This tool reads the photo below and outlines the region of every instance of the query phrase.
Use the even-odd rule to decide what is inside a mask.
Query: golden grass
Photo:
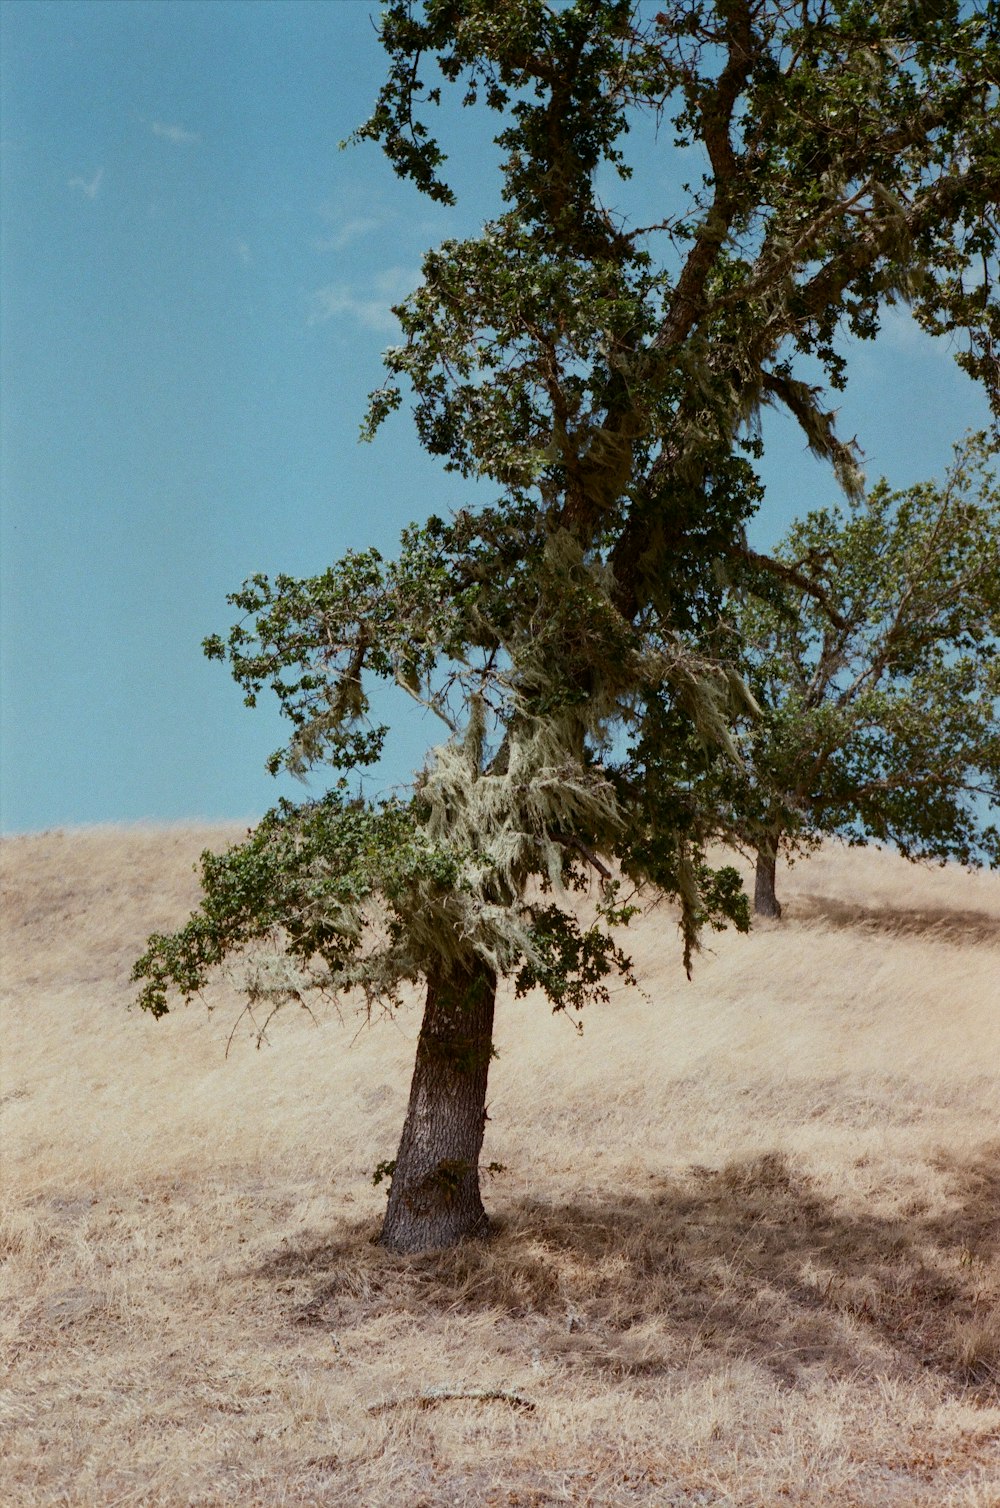
[[[234,829],[90,830],[6,840],[0,1124],[3,1159],[4,1502],[22,1505],[407,1505],[582,1505],[987,1508],[1000,1504],[1000,877],[911,868],[889,855],[829,848],[782,877],[787,921],[716,939],[685,982],[671,912],[655,909],[633,928],[640,984],[588,1016],[582,1038],[537,1000],[502,1001],[485,1158],[508,1167],[486,1190],[496,1229],[490,1243],[408,1260],[372,1247],[384,1198],[369,1173],[396,1149],[418,1021],[415,1010],[361,1031],[351,1014],[278,1018],[260,1052],[245,1020],[227,1058],[223,1048],[240,1004],[232,986],[158,1024],[127,1012],[129,966],[149,929],[179,922],[194,897],[193,858]],[[522,1395],[526,1398],[440,1396],[434,1390]]]

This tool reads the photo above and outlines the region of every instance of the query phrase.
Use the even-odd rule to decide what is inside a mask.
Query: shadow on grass
[[[500,1205],[490,1240],[420,1257],[399,1258],[372,1246],[373,1226],[356,1227],[336,1242],[302,1239],[284,1244],[256,1273],[270,1280],[298,1279],[291,1321],[339,1330],[378,1314],[496,1313],[506,1322],[497,1328],[512,1352],[539,1347],[583,1368],[621,1376],[659,1374],[677,1366],[746,1359],[764,1366],[789,1385],[817,1366],[828,1376],[909,1376],[928,1368],[982,1395],[1000,1396],[1000,1327],[997,1212],[1000,1207],[1000,1143],[969,1164],[947,1166],[954,1201],[949,1215],[894,1218],[844,1212],[775,1153],[733,1164],[720,1171],[693,1168],[683,1179],[662,1180],[647,1197],[622,1195],[564,1204],[525,1200]]]
[[[819,922],[834,929],[855,929],[871,934],[898,936],[922,936],[929,940],[950,942],[963,945],[974,944],[1000,945],[1000,918],[986,911],[940,907],[869,906],[827,895],[808,893],[793,898],[786,907],[785,914],[788,921]]]

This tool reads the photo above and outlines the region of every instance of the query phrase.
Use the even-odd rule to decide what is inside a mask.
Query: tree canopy
[[[640,8],[621,0],[386,0],[380,17],[388,76],[359,140],[378,143],[397,172],[434,199],[450,200],[445,151],[429,124],[446,90],[495,117],[504,209],[473,238],[447,241],[425,255],[420,285],[398,308],[403,340],[385,354],[386,380],[372,396],[365,433],[409,401],[423,446],[449,469],[495,486],[496,502],[407,530],[395,561],[357,552],[309,581],[257,576],[231,599],[243,618],[207,651],[228,663],[251,703],[266,685],[276,692],[293,733],[272,764],[299,773],[328,766],[339,783],[317,800],[280,804],[242,845],[203,864],[203,905],[181,933],[153,939],[136,969],[143,1006],[161,1014],[172,991],[190,994],[223,959],[260,943],[275,945],[250,987],[273,1002],[356,985],[392,1003],[403,981],[424,979],[428,1000],[382,1240],[412,1250],[484,1228],[477,1173],[497,979],[543,989],[557,1009],[601,995],[610,970],[629,967],[612,929],[627,913],[612,872],[679,897],[687,964],[703,924],[748,923],[736,871],[708,867],[704,848],[718,821],[701,797],[706,750],[739,760],[732,727],[753,705],[723,607],[730,593],[794,579],[809,596],[824,592],[804,571],[748,550],[743,527],[761,502],[759,413],[766,404],[789,410],[851,497],[860,491],[859,455],[837,432],[831,397],[848,379],[847,338],[876,339],[886,306],[904,300],[927,331],[951,334],[961,362],[1000,410],[995,286],[1000,142],[996,6],[718,0]],[[371,685],[395,681],[440,719],[443,737],[405,797],[372,803],[350,796],[346,773],[376,761],[388,730],[369,722]],[[694,147],[705,165],[684,212],[638,227],[598,197],[598,176],[629,176],[629,129],[645,116],[659,124],[662,152]],[[579,922],[571,894],[592,876],[603,890],[594,924]]]
[[[808,570],[820,597],[785,583],[780,593],[734,600],[734,630],[761,713],[742,733],[743,765],[713,763],[706,779],[718,781],[717,799],[733,836],[753,847],[758,861],[756,908],[761,914],[781,914],[774,888],[774,860],[782,847],[795,850],[826,834],[839,834],[852,842],[887,841],[907,857],[1000,865],[1000,835],[994,821],[1000,806],[1000,492],[993,449],[980,434],[961,443],[946,478],[894,492],[884,480],[847,506],[813,511],[795,525],[774,553],[790,570]]]

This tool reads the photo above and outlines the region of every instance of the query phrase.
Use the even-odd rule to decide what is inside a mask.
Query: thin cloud
[[[346,315],[365,327],[377,331],[389,331],[395,328],[396,323],[389,301],[375,298],[359,296],[344,285],[328,285],[313,294],[309,325],[325,323],[332,319]]]
[[[169,124],[154,120],[151,124],[152,132],[159,137],[166,140],[175,145],[182,146],[197,144],[201,139],[197,133],[190,132],[178,124]]]
[[[924,330],[907,307],[898,304],[887,307],[881,314],[881,326],[885,343],[901,355],[911,357],[937,358],[947,362],[951,361],[954,350],[953,342],[933,337]]]
[[[321,324],[340,317],[347,317],[366,328],[380,332],[393,331],[397,326],[396,318],[392,312],[392,305],[400,302],[419,282],[419,273],[410,268],[394,266],[379,274],[374,280],[371,288],[361,291],[343,283],[330,284],[317,290],[312,296],[309,320],[310,325]]]
[[[328,237],[318,239],[313,242],[314,248],[319,251],[331,250],[342,251],[349,245],[379,228],[382,223],[380,219],[374,217],[358,216],[348,220]]]
[[[72,189],[78,189],[89,199],[94,200],[100,189],[104,174],[103,168],[99,168],[89,181],[80,176],[75,176],[68,180],[68,186]]]

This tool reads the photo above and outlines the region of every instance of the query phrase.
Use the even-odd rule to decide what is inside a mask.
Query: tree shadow
[[[269,1280],[295,1280],[290,1321],[339,1329],[377,1313],[501,1312],[511,1352],[541,1347],[572,1365],[611,1375],[655,1375],[675,1368],[745,1359],[767,1368],[779,1382],[792,1386],[820,1366],[825,1376],[912,1376],[929,1369],[959,1388],[1000,1399],[1000,1289],[998,1283],[1000,1152],[1000,1143],[966,1163],[947,1165],[952,1196],[948,1215],[888,1216],[846,1211],[776,1153],[736,1162],[721,1170],[693,1168],[681,1178],[663,1178],[648,1196],[609,1195],[563,1204],[524,1199],[500,1207],[490,1240],[418,1257],[393,1257],[372,1245],[373,1226],[357,1226],[337,1241],[299,1239],[282,1245],[256,1272]]]
[[[906,907],[889,904],[873,906],[818,893],[805,893],[794,897],[785,907],[785,920],[803,922],[821,922],[830,928],[859,930],[871,934],[899,936],[916,936],[963,945],[974,944],[1000,945],[1000,918],[986,911],[945,907]]]

